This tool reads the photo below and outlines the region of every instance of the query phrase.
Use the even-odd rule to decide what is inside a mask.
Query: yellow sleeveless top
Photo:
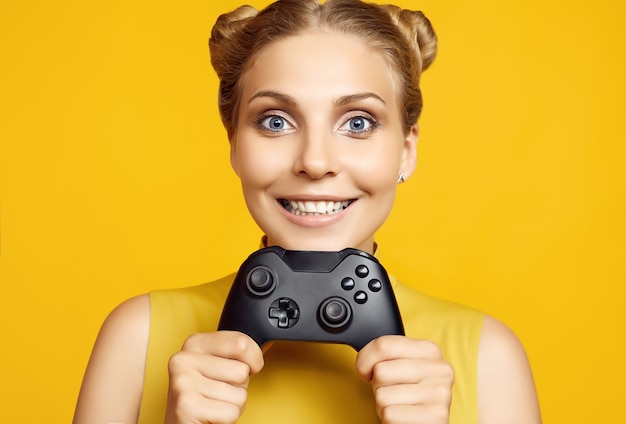
[[[355,369],[356,352],[349,346],[332,344],[293,342],[275,342],[265,354],[265,365],[262,371],[250,380],[246,408],[238,423],[264,423],[282,420],[304,424],[359,423],[379,423],[370,386],[361,380]],[[186,338],[195,333],[215,331],[235,273],[213,282],[188,288],[150,292],[151,310],[151,322],[144,387],[139,424],[163,423],[165,412],[168,387],[168,373],[167,366],[170,356],[181,348]],[[450,424],[477,424],[477,352],[484,314],[463,306],[429,297],[398,282],[394,277],[390,276],[404,324],[406,335],[412,338],[430,340],[438,344],[445,358],[455,369]]]

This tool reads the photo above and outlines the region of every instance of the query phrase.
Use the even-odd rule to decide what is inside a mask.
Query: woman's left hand
[[[377,412],[383,424],[401,423],[406,424],[448,424],[450,406],[454,379],[454,372],[450,364],[443,359],[440,348],[434,343],[424,340],[417,340],[402,336],[382,336],[370,342],[358,353],[356,364],[357,371],[363,379],[370,382],[374,393]]]

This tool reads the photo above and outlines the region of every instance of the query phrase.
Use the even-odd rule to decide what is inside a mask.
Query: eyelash
[[[351,116],[347,117],[338,127],[339,130],[348,135],[356,137],[364,137],[380,127],[380,122],[370,115],[371,114],[360,112],[356,112]],[[289,119],[278,112],[271,111],[262,114],[254,121],[254,125],[262,131],[270,134],[277,135],[296,128],[290,121]],[[362,130],[355,130],[351,129],[341,130],[344,126],[349,125],[354,119],[360,119],[367,123],[368,127]],[[286,129],[283,128],[275,129],[270,128],[268,120],[276,119],[277,118],[282,120],[283,124],[290,127]]]
[[[348,124],[352,121],[356,119],[360,119],[368,123],[370,126],[362,130],[355,130],[349,129],[345,131],[349,134],[358,137],[360,136],[364,136],[369,134],[375,130],[380,127],[380,122],[368,114],[360,112],[348,117],[339,127],[339,129]]]
[[[291,123],[289,119],[279,113],[275,112],[268,112],[260,115],[254,122],[255,126],[261,130],[261,131],[266,132],[272,134],[279,134],[286,130],[282,129],[273,129],[269,128],[269,125],[265,125],[265,122],[268,120],[279,118],[287,125],[295,129],[295,126]]]

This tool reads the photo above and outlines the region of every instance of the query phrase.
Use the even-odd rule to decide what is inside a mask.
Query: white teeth
[[[296,201],[292,200],[288,201],[283,199],[281,203],[288,211],[296,215],[309,215],[332,214],[339,212],[349,206],[352,202],[351,200],[339,202],[341,201],[332,202],[334,201]]]

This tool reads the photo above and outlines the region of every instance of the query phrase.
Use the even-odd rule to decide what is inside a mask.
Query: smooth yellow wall
[[[257,245],[260,234],[245,211],[236,178],[227,164],[228,145],[215,108],[216,80],[209,63],[206,39],[216,15],[237,5],[239,1],[4,1],[0,5],[0,388],[2,423],[69,423],[86,360],[102,319],[121,300],[152,289],[199,284],[234,270]],[[481,308],[511,325],[525,343],[533,365],[546,423],[617,423],[622,419],[626,376],[624,339],[625,169],[625,3],[612,0],[581,1],[405,0],[397,3],[427,12],[440,36],[440,55],[423,79],[425,101],[417,174],[400,188],[397,207],[379,236],[385,265],[404,280],[426,292]]]

